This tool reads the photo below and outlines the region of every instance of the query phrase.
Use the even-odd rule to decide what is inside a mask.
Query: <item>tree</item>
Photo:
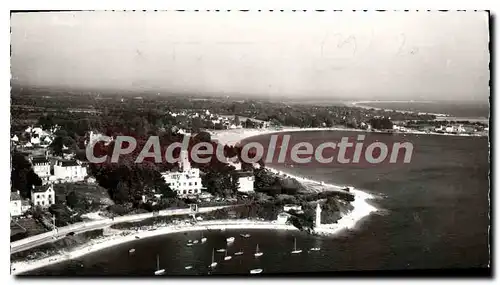
[[[31,190],[34,186],[38,186],[42,185],[42,181],[39,177],[33,170],[30,162],[21,154],[17,152],[13,152],[12,159],[11,184],[13,189],[19,190],[22,197],[26,198],[30,197]]]
[[[371,118],[369,122],[373,129],[384,130],[392,129],[393,128],[393,124],[391,120],[385,117],[381,118]]]
[[[129,201],[130,200],[129,197],[130,188],[127,182],[121,181],[120,181],[117,186],[115,191],[113,193],[113,200],[118,203],[121,204]]]
[[[71,191],[66,197],[66,204],[71,208],[76,208],[78,206],[79,202],[78,196],[77,195],[75,191]]]

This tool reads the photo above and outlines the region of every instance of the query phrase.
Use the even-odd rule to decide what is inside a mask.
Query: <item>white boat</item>
[[[230,237],[226,239],[227,243],[231,243],[234,242],[235,238],[234,237]]]
[[[252,235],[249,234],[240,234],[241,237],[248,238]]]
[[[251,271],[250,269],[250,274],[259,274],[264,270],[262,269],[252,269]]]
[[[185,269],[187,270],[192,269],[193,266],[186,266]]]
[[[193,243],[193,244],[197,244],[199,241],[198,240],[194,240]]]
[[[203,236],[203,233],[201,233],[201,240],[200,238],[201,243],[203,243],[207,241],[207,238]]]
[[[188,243],[192,243],[192,240],[188,240]]]
[[[190,243],[187,243],[187,246],[192,246],[194,244]]]
[[[257,244],[256,248],[256,252],[254,254],[255,257],[258,257],[263,255],[263,252],[260,252],[259,249],[259,245]]]
[[[135,251],[135,249],[133,248],[129,250],[129,253],[134,253]]]
[[[210,267],[214,268],[215,267],[217,266],[217,262],[215,262],[214,257],[214,250],[213,248],[212,255],[212,264],[211,262]]]
[[[224,260],[228,261],[226,260],[231,260],[232,258],[232,256],[228,256],[227,254],[227,250],[225,253],[225,254]]]
[[[236,256],[243,255],[243,251],[242,250],[233,254]]]
[[[314,251],[318,251],[321,249],[319,248],[312,248],[309,250]]]
[[[165,273],[165,269],[160,269],[159,266],[160,268],[159,263],[159,255],[157,255],[157,270],[153,273],[156,275],[163,275]]]
[[[302,250],[298,249],[300,250],[297,250],[296,245],[296,238],[294,238],[294,250],[290,253],[295,254],[297,254],[302,252]]]
[[[217,252],[224,252],[227,250],[225,249],[218,249]]]

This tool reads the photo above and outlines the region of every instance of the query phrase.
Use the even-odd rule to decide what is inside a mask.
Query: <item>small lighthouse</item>
[[[319,203],[318,203],[316,208],[316,212],[315,227],[318,228],[321,224],[321,212],[322,210]]]

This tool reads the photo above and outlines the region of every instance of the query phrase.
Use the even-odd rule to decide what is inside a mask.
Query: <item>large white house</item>
[[[43,208],[45,208],[49,207],[53,204],[55,203],[55,194],[52,183],[47,185],[37,186],[31,191],[31,200],[34,206],[39,206]]]
[[[87,175],[87,169],[78,162],[74,160],[66,160],[64,161],[57,161],[54,167],[54,176],[55,180],[63,181],[68,182],[72,182],[83,181]]]
[[[34,172],[41,178],[44,183],[48,181],[51,174],[51,166],[49,160],[45,157],[35,157],[31,158],[31,164],[32,162]]]
[[[254,190],[254,180],[255,182],[254,176],[252,172],[238,172],[238,183],[239,181],[238,187],[238,191],[244,193],[253,192]]]
[[[181,153],[181,160],[180,165],[182,170],[178,172],[167,172],[162,174],[163,177],[166,183],[172,190],[176,191],[178,196],[182,196],[197,195],[201,194],[202,185],[202,181],[200,175],[199,169],[191,168],[188,156],[186,150]]]

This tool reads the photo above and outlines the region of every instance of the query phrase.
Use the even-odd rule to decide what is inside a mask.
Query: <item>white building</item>
[[[167,172],[162,174],[163,177],[167,185],[174,191],[176,191],[178,196],[198,195],[201,194],[202,185],[202,181],[200,175],[199,169],[191,168],[188,156],[186,151],[181,151],[181,172]]]
[[[293,210],[298,212],[302,211],[302,207],[300,205],[288,204],[283,207],[283,211],[288,212]]]
[[[30,142],[34,145],[39,145],[40,143],[40,137],[36,136],[38,137],[31,137]]]
[[[287,224],[285,223],[289,220],[288,219],[291,215],[285,212],[282,212],[278,214],[276,222],[280,224]]]
[[[68,160],[66,161],[57,161],[54,167],[54,175],[55,179],[67,182],[72,182],[83,181],[87,175],[87,169],[80,164],[76,161],[72,160]]]
[[[238,192],[246,193],[250,192],[254,192],[254,183],[255,179],[253,173],[251,172],[238,172],[238,181],[239,183],[238,188]]]
[[[104,135],[99,133],[95,133],[92,131],[90,131],[88,136],[88,140],[85,141],[86,145],[91,144],[99,140],[100,141],[104,141],[104,145],[108,146],[107,145],[114,139],[110,138],[103,140],[104,139]]]
[[[33,166],[34,171],[44,182],[48,181],[51,174],[51,167],[50,163],[47,159],[46,157],[34,157],[30,159]]]
[[[22,215],[22,200],[18,190],[17,192],[11,192],[10,195],[10,215],[13,217]]]
[[[53,185],[51,184],[47,184],[49,185],[37,186],[32,190],[31,195],[31,200],[34,206],[39,206],[43,208],[45,208],[49,207],[53,204],[55,203],[55,193],[53,189]]]

